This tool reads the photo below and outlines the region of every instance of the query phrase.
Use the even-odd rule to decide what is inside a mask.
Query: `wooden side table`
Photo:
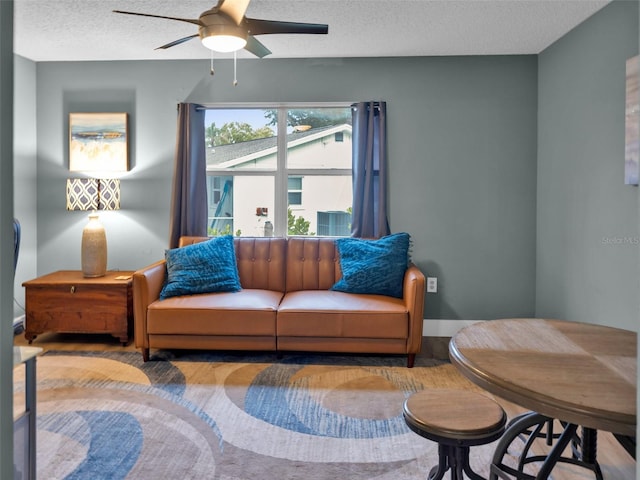
[[[132,330],[133,307],[132,294],[132,271],[109,271],[104,277],[84,278],[81,271],[58,271],[23,283],[25,290],[25,337],[30,344],[37,335],[46,332],[83,333],[108,333],[119,339],[125,346],[129,340],[129,334]]]

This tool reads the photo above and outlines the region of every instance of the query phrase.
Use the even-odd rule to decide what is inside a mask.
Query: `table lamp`
[[[89,223],[84,227],[82,236],[81,259],[83,277],[100,277],[106,275],[107,263],[107,245],[105,229],[98,219],[97,210],[118,210],[120,206],[120,179],[73,178],[67,179],[66,194],[67,201],[66,206],[67,210],[73,210],[92,211],[89,215]]]

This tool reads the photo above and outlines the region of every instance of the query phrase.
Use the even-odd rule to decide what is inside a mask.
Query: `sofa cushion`
[[[285,336],[296,337],[396,338],[407,339],[409,330],[408,313],[403,301],[389,296],[352,294],[335,291],[308,290],[286,293],[278,309],[277,320],[277,333],[279,337]]]
[[[245,335],[276,336],[276,313],[283,293],[267,290],[244,289],[238,292],[209,293],[187,296],[178,296],[151,303],[148,308],[147,317],[147,329],[149,334],[174,335],[197,335],[240,336]]]
[[[161,299],[182,295],[216,292],[234,292],[241,290],[232,235],[227,235],[191,245],[168,250],[165,253],[167,276],[160,295]]]
[[[336,243],[339,253],[342,278],[332,286],[332,290],[349,293],[386,295],[402,299],[403,291],[403,279],[409,260],[408,254],[410,237],[408,233],[397,233],[374,240],[354,238],[344,238],[336,239]]]
[[[342,276],[340,269],[339,257],[335,238],[325,237],[294,236],[287,239],[286,280],[286,292],[305,290],[329,290]]]

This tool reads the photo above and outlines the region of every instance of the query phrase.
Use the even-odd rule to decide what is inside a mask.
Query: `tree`
[[[273,137],[274,133],[272,129],[266,126],[260,128],[255,131],[250,124],[243,122],[234,122],[226,122],[221,128],[217,128],[215,122],[205,129],[206,141],[209,146],[214,146],[232,144],[238,143],[261,138]]]
[[[231,235],[232,233],[230,224],[227,224],[223,229],[219,229],[208,227],[208,233],[207,231],[208,236],[213,237],[215,237],[227,235]],[[237,236],[241,236],[242,233],[240,229],[237,229],[234,235]]]
[[[305,220],[304,217],[300,216],[296,217],[292,211],[289,207],[287,211],[288,215],[288,235],[315,235],[315,233],[309,233],[310,221]]]
[[[349,110],[344,108],[325,108],[321,109],[291,109],[287,110],[287,126],[309,125],[313,128],[342,124],[351,124],[351,114]],[[277,125],[277,110],[267,110],[264,117],[269,120],[268,125]]]
[[[214,140],[216,136],[217,129],[214,121],[210,126],[205,128],[205,139],[207,146],[212,147],[214,146]]]

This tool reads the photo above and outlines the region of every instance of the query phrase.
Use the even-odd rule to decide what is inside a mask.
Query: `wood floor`
[[[117,338],[107,335],[62,334],[46,333],[37,337],[32,344],[45,350],[70,351],[136,351],[132,342],[123,347]],[[620,445],[614,437],[609,432],[598,432],[598,460],[605,480],[636,480],[636,462]],[[584,469],[566,465],[558,465],[554,471],[551,480],[594,480],[594,474]],[[448,346],[448,338],[425,338],[421,355],[432,358],[447,359]],[[495,398],[503,407],[510,418],[522,412],[522,408],[501,399]],[[17,345],[28,345],[23,335],[18,335],[13,342]]]

